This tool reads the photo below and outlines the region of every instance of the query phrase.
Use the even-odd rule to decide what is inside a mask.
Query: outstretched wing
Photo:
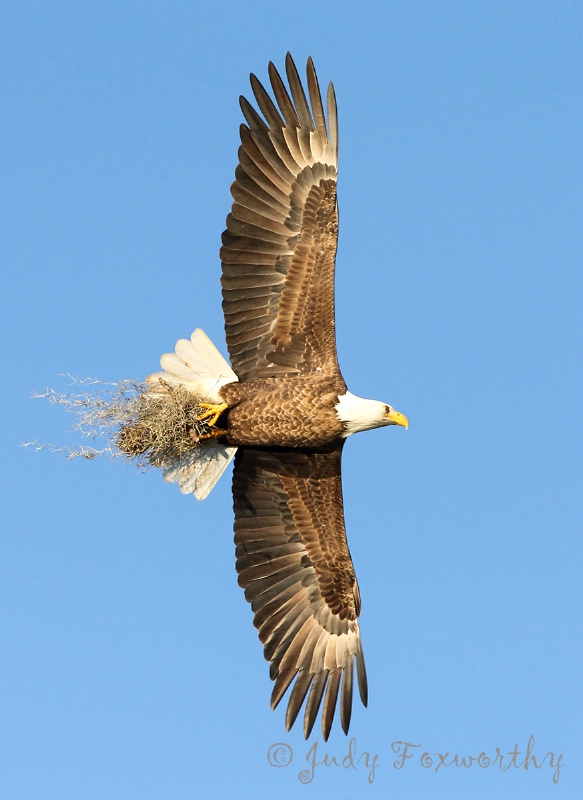
[[[290,376],[317,371],[338,376],[334,322],[334,270],[338,229],[336,193],[337,167],[337,112],[333,86],[329,85],[327,97],[328,127],[312,59],[307,62],[307,98],[289,52],[285,62],[291,97],[273,64],[269,63],[269,75],[276,105],[255,76],[251,74],[251,85],[262,117],[244,97],[240,100],[247,125],[241,125],[241,142],[236,178],[231,188],[234,201],[221,247],[223,300],[227,344],[233,368],[240,380],[276,376]]]
[[[342,443],[317,451],[242,448],[237,452],[233,481],[237,567],[239,581],[254,612],[254,624],[258,629],[274,685],[271,702],[274,709],[294,679],[286,715],[286,728],[291,728],[307,694],[303,733],[308,739],[323,697],[322,728],[324,739],[328,738],[339,693],[341,726],[348,732],[352,703],[354,659],[362,702],[367,704],[367,681],[357,616],[360,611],[359,591],[345,533],[340,470]]]

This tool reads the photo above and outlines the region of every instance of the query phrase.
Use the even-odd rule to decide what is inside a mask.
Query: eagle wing
[[[291,728],[307,694],[304,718],[304,736],[309,737],[323,697],[322,728],[324,739],[328,738],[339,693],[341,726],[348,732],[352,703],[354,659],[361,698],[367,704],[367,681],[357,616],[360,611],[359,590],[345,534],[340,470],[342,442],[320,450],[242,448],[237,452],[233,480],[236,555],[239,581],[254,612],[254,624],[258,629],[274,685],[271,702],[274,709],[294,679],[286,715],[286,728]]]
[[[273,64],[269,63],[269,76],[277,106],[256,77],[251,74],[251,85],[262,117],[245,98],[241,97],[241,107],[248,125],[241,125],[241,143],[235,181],[230,189],[234,199],[221,247],[223,302],[227,343],[233,367],[241,381],[260,377],[291,376],[317,371],[335,377],[339,375],[334,326],[334,271],[338,229],[338,216],[336,196],[338,135],[336,102],[332,83],[327,92],[327,125],[320,91],[312,60],[307,63],[308,99],[289,52],[285,62],[291,97]]]

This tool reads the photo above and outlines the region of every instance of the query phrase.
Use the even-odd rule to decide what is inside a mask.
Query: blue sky
[[[1,14],[2,324],[4,395],[1,429],[0,662],[0,796],[16,800],[183,800],[196,797],[350,797],[571,799],[583,780],[581,724],[581,335],[583,3],[579,2],[460,2],[266,3],[118,2],[4,2]],[[377,755],[373,783],[362,759],[355,769],[322,765],[305,785],[298,778],[315,743],[317,758],[346,756],[349,740],[335,727],[328,743],[284,731],[284,709],[270,712],[268,668],[234,571],[230,480],[225,477],[203,504],[183,495],[156,475],[104,460],[89,462],[19,448],[28,439],[73,444],[69,416],[30,395],[49,386],[67,388],[61,372],[110,380],[147,375],[176,340],[200,325],[223,350],[218,253],[236,162],[241,93],[249,94],[248,72],[265,79],[269,59],[281,68],[288,49],[301,67],[312,54],[322,84],[334,80],[340,116],[340,244],[337,265],[337,330],[341,366],[352,392],[388,401],[410,418],[410,429],[367,432],[348,441],[343,464],[348,535],[363,597],[361,624],[371,692],[368,710],[355,703],[351,730],[357,754]],[[556,784],[548,758],[541,767],[500,769],[495,752],[525,751],[532,735],[534,757],[562,756]],[[436,753],[491,758],[491,766],[440,766]],[[266,753],[275,742],[287,744],[294,756],[288,767],[270,767]],[[418,745],[401,770],[394,768],[400,741]],[[424,768],[421,753],[431,753],[435,763]]]

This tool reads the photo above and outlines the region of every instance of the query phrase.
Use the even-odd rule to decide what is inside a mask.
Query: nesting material
[[[45,398],[77,416],[73,429],[80,432],[83,438],[104,443],[103,447],[78,445],[73,448],[48,444],[28,443],[38,449],[48,448],[53,451],[65,452],[69,458],[77,457],[92,458],[97,456],[124,457],[134,461],[138,466],[164,468],[189,455],[194,455],[211,431],[206,421],[198,419],[206,410],[200,406],[208,398],[199,396],[180,384],[174,384],[158,379],[153,387],[137,381],[126,380],[119,383],[106,384],[94,379],[74,380],[77,386],[91,387],[91,391],[59,393],[52,389],[34,396]]]

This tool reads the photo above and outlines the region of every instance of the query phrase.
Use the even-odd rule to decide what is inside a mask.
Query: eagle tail
[[[189,340],[181,339],[177,342],[174,353],[165,353],[159,361],[163,370],[147,377],[146,384],[151,392],[167,386],[174,388],[183,387],[202,402],[218,403],[222,402],[218,393],[221,387],[227,383],[238,381],[238,377],[206,334],[200,329],[196,329]],[[160,465],[166,481],[178,483],[180,490],[186,494],[194,493],[197,499],[202,500],[208,495],[232,459],[237,448],[222,444],[215,438],[201,439],[193,450]]]
[[[193,493],[197,500],[204,500],[213,488],[231,461],[235,454],[237,447],[220,444],[215,438],[201,442],[194,452],[184,456],[178,457],[162,468],[164,480],[168,482],[177,483],[183,495]]]
[[[176,343],[175,352],[162,355],[160,362],[163,372],[153,373],[145,379],[148,388],[155,389],[160,381],[173,387],[181,385],[194,394],[211,402],[222,402],[217,392],[224,384],[239,380],[237,376],[207,335],[200,329],[195,329],[189,340],[181,339]]]

